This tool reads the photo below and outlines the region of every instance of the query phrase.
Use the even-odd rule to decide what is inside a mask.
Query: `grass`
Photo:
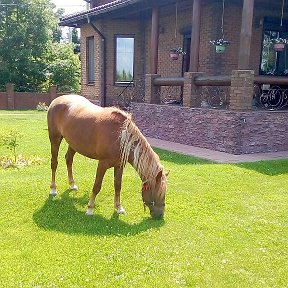
[[[127,212],[127,216],[113,214],[113,171],[108,171],[104,179],[103,188],[97,199],[97,206],[93,217],[84,216],[95,175],[96,162],[76,154],[74,168],[79,192],[68,191],[64,158],[66,144],[62,145],[59,158],[58,181],[59,195],[54,198],[49,198],[50,172],[50,156],[45,112],[25,111],[0,111],[0,134],[12,128],[19,130],[23,135],[17,148],[19,154],[40,156],[45,162],[39,166],[31,166],[19,169],[0,169],[0,260],[0,287],[271,287],[288,287],[288,187],[288,160],[237,164],[218,164],[165,151],[157,150],[165,167],[170,170],[165,220],[150,220],[148,211],[144,213],[140,193],[141,181],[132,167],[126,167],[123,177],[122,203]],[[6,155],[10,151],[0,146],[0,156]]]

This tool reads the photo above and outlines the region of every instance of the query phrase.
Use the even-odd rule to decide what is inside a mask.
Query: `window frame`
[[[128,84],[132,84],[134,83],[135,71],[135,35],[133,34],[115,34],[114,37],[114,48],[115,46],[114,53],[114,85],[119,86],[125,86]],[[132,78],[131,80],[123,81],[117,81],[117,39],[119,38],[132,38],[134,39],[133,46],[133,61],[132,70],[133,68]]]
[[[86,38],[86,72],[87,84],[90,85],[94,85],[95,83],[95,40],[94,36],[90,36]],[[93,56],[91,60],[90,56],[91,57],[90,51],[91,52],[89,43],[92,39],[93,47]],[[93,77],[91,78],[92,74],[90,70],[91,66],[92,64],[93,69]],[[92,59],[92,63],[91,62]]]

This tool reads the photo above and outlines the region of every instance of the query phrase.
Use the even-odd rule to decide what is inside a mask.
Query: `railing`
[[[196,76],[194,80],[195,85],[200,86],[230,86],[231,84],[231,76]]]
[[[131,106],[131,102],[145,102],[145,80],[143,79],[137,79],[132,82],[132,81],[121,87],[117,87],[117,91],[115,94],[118,96],[113,99],[115,99],[112,105],[120,107],[125,110],[129,110],[130,106]],[[116,86],[112,85],[110,85],[114,88]]]
[[[227,108],[228,104],[229,87],[231,84],[231,76],[197,76],[194,80],[195,85],[201,87],[200,97],[201,99],[201,107],[212,108]],[[182,105],[183,101],[183,95],[184,77],[165,77],[159,77],[155,78],[153,84],[156,86],[161,86],[161,89],[158,90],[158,95],[161,100],[161,103],[166,104],[178,104]]]
[[[197,76],[194,80],[194,84],[201,87],[200,97],[201,101],[201,107],[203,108],[228,109],[230,91],[231,81],[231,76]]]
[[[271,110],[288,109],[288,77],[275,77],[258,75],[254,77],[254,86],[253,109],[266,109]],[[205,108],[228,109],[229,101],[231,82],[231,76],[204,76],[196,76],[193,83],[200,88],[200,106]],[[169,104],[183,104],[183,88],[185,79],[183,77],[175,78],[164,78],[160,77],[155,79],[154,80],[154,86],[161,86],[161,90],[159,90],[159,95],[162,103]]]
[[[156,86],[161,86],[161,89],[158,90],[158,96],[161,101],[161,103],[166,104],[171,104],[182,105],[183,103],[183,95],[184,77],[172,78],[173,77],[168,78],[160,77],[154,79],[154,83],[152,83]]]
[[[288,109],[288,77],[264,76],[260,75],[254,77],[254,86],[253,109],[257,110],[262,109],[271,110]],[[231,81],[231,76],[206,76],[203,75],[194,77],[194,83],[199,89],[199,107],[221,109],[227,109],[229,104]],[[153,84],[160,89],[158,89],[158,96],[162,104],[170,104],[183,105],[183,90],[185,79],[184,77],[159,77],[154,79]],[[118,87],[117,90],[118,96],[113,104],[129,111],[129,109],[131,102],[145,102],[145,79],[138,79],[122,87]]]

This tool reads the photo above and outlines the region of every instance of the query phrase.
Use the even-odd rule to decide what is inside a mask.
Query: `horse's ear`
[[[148,182],[144,182],[142,186],[142,189],[145,191],[149,190],[149,186]]]
[[[160,170],[157,175],[156,178],[156,182],[161,180],[163,174],[163,170]]]

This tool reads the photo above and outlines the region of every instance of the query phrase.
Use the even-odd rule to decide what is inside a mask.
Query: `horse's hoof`
[[[70,187],[71,190],[76,191],[78,190],[78,186],[75,184],[71,184]]]
[[[116,209],[118,210],[116,210],[118,214],[126,214],[125,209],[122,207],[118,208]]]
[[[88,208],[86,212],[86,215],[89,216],[93,216],[93,209],[89,208]]]
[[[50,195],[54,197],[57,195],[57,192],[56,188],[51,188]]]

